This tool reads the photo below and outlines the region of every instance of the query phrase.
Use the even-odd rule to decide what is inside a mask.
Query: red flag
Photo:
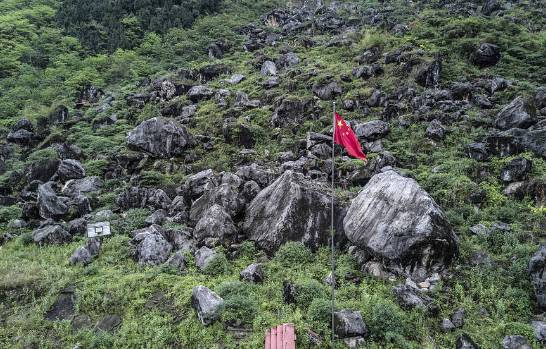
[[[344,147],[349,155],[362,160],[366,160],[366,155],[362,152],[362,147],[356,135],[351,128],[341,116],[337,113],[335,113],[334,138],[334,142]]]

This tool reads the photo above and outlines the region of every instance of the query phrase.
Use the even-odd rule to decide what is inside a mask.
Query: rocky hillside
[[[546,8],[542,0],[412,1],[162,1],[109,3],[72,0],[4,0],[0,5],[0,348],[262,348],[266,329],[284,322],[295,323],[298,349],[330,347],[330,288],[336,288],[335,348],[540,348],[546,344]],[[331,172],[332,103],[361,139],[368,161],[353,160],[336,146],[335,173]],[[112,230],[108,237],[87,238],[88,225]],[[336,241],[336,274],[330,274],[330,237]],[[329,230],[332,204],[335,230]],[[329,184],[334,174],[335,190]]]

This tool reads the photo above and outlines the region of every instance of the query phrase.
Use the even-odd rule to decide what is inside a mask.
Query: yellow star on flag
[[[343,126],[343,123],[340,119],[338,122],[338,126],[341,127]]]

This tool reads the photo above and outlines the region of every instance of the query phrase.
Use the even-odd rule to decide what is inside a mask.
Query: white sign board
[[[92,223],[87,225],[87,235],[89,238],[98,237],[109,235],[111,234],[110,226],[110,222],[99,222],[95,223]]]

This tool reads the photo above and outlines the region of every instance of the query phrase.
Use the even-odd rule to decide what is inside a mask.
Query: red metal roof
[[[296,349],[295,342],[296,338],[295,333],[294,324],[283,324],[266,331],[265,344],[265,349]]]

